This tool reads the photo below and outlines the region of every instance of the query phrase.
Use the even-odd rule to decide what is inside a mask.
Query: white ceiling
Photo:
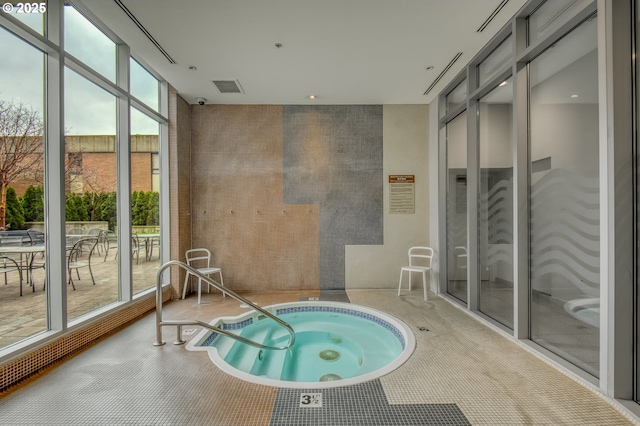
[[[438,93],[509,20],[526,0],[510,0],[483,33],[476,31],[503,0],[121,0],[124,4],[153,37],[178,64],[171,64],[113,0],[81,0],[89,9],[131,47],[132,51],[168,81],[189,103],[196,103],[196,97],[205,97],[208,103],[225,104],[419,104],[431,102]],[[244,94],[221,94],[210,81],[215,79],[237,79],[244,90]],[[428,95],[422,95],[458,52],[463,52],[462,56]],[[318,97],[314,101],[307,99],[312,93]]]

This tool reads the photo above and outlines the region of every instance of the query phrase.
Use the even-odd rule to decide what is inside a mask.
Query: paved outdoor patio
[[[47,323],[45,279],[45,269],[40,268],[33,270],[33,280],[36,287],[31,287],[24,274],[23,279],[23,295],[20,296],[18,271],[6,273],[7,282],[0,274],[0,348],[8,346],[35,334],[45,331]],[[72,270],[75,286],[75,291],[69,284],[67,289],[68,317],[70,321],[96,309],[117,301],[118,291],[116,278],[118,268],[115,252],[110,251],[105,261],[104,254],[95,253],[90,260],[96,285],[92,284],[88,268],[79,269],[80,280],[77,279],[76,272]],[[154,286],[156,282],[156,272],[160,265],[156,248],[151,261],[146,261],[142,251],[139,263],[133,262],[133,293],[135,294]],[[44,260],[38,254],[34,263],[40,263]]]

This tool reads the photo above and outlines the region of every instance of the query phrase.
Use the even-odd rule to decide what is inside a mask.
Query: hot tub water
[[[277,305],[266,308],[291,325],[295,331],[295,344],[287,350],[275,350],[259,349],[216,333],[204,332],[190,342],[187,348],[191,350],[208,350],[214,363],[228,373],[248,381],[282,387],[330,387],[356,383],[378,377],[391,371],[406,361],[413,351],[415,344],[413,333],[404,323],[382,312],[354,305],[335,302],[303,302]],[[265,316],[250,313],[241,316],[214,320],[211,324],[231,330],[244,337],[267,345],[276,346],[284,344],[289,337],[287,331]]]

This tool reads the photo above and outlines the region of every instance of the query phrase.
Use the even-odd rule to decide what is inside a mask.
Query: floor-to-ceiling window
[[[33,266],[41,265],[45,252],[19,253],[11,252],[12,247],[32,244],[31,240],[20,233],[28,223],[36,225],[39,233],[43,231],[44,210],[43,189],[45,124],[43,75],[45,54],[40,50],[0,28],[0,123],[0,187],[3,212],[0,217],[0,269],[2,273],[0,287],[0,349],[47,330],[47,301],[43,288],[44,284],[42,268],[38,268],[38,278],[26,274],[31,255],[35,255]],[[40,239],[33,243],[42,246]],[[22,303],[28,296],[30,303]]]
[[[447,281],[447,292],[463,302],[467,303],[467,129],[467,112],[463,112],[446,124],[447,164],[447,262],[448,266]]]
[[[600,307],[599,244],[599,134],[597,29],[595,17],[591,17],[529,63],[530,85],[530,202],[529,216],[530,248],[530,324],[532,340],[595,376],[599,376],[599,315]]]
[[[512,138],[513,90],[512,78],[503,81],[488,94],[479,100],[479,154],[480,176],[479,217],[479,265],[480,281],[479,310],[492,318],[513,329],[513,148]]]
[[[101,231],[117,227],[116,205],[112,205],[110,210],[106,210],[103,203],[112,193],[114,202],[117,181],[115,149],[116,121],[116,101],[115,97],[67,68],[65,72],[65,123],[68,131],[65,137],[66,186],[66,227],[68,316],[70,320],[117,301],[119,297],[118,276],[99,268],[104,262],[101,251],[105,249],[101,236]]]
[[[116,97],[70,69],[65,68],[65,168],[66,216],[67,280],[70,287],[67,291],[68,316],[70,320],[115,302],[119,300],[118,276],[97,269],[103,262],[102,251],[106,250],[103,231],[117,229],[117,204],[112,203],[108,211],[103,202],[111,196],[116,201],[116,142],[117,124]],[[116,44],[71,6],[64,7],[65,27],[65,50],[111,81],[116,80]]]
[[[133,263],[133,293],[136,294],[155,285],[155,275],[161,264],[160,191],[160,171],[159,144],[160,127],[158,121],[145,114],[141,110],[131,107],[131,176],[141,176],[131,180],[132,226],[132,246],[135,259]],[[158,112],[160,108],[160,85],[158,79],[134,58],[130,58],[131,93],[135,98],[153,111]]]
[[[0,197],[0,207],[5,207],[7,221],[0,225],[0,246],[12,244],[0,252],[0,270],[4,283],[0,287],[0,362],[38,339],[55,339],[72,327],[82,326],[85,321],[116,306],[121,307],[155,286],[157,268],[164,259],[161,244],[161,222],[160,187],[162,147],[167,146],[166,95],[166,84],[147,66],[132,58],[128,46],[106,27],[81,2],[53,0],[28,6],[39,7],[29,14],[7,13],[8,3],[0,15],[0,144],[0,175],[6,176],[1,168],[13,161],[20,173],[11,172],[6,202]],[[136,190],[144,193],[137,206],[136,217],[148,227],[140,232],[149,236],[147,246],[138,247],[133,244],[131,197]],[[5,132],[9,127],[2,124],[13,113],[13,122],[28,126],[14,131],[19,138],[6,137]]]
[[[155,284],[155,275],[161,263],[160,240],[161,242],[160,225],[158,144],[159,128],[158,122],[146,116],[132,107],[131,112],[132,119],[131,132],[131,154],[132,176],[139,175],[144,178],[132,180],[131,195],[132,211],[133,283],[133,290],[134,294],[147,289]]]

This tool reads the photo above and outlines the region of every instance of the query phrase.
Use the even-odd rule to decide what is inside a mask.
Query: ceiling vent
[[[178,64],[169,54],[155,39],[151,34],[142,24],[130,11],[124,4],[121,0],[113,0],[144,34],[151,42],[165,57],[171,64]]]
[[[221,79],[217,79],[211,81],[221,94],[243,94],[244,92],[238,80]]]
[[[458,52],[454,57],[444,69],[436,78],[433,82],[427,89],[424,93],[423,95],[427,95],[437,84],[450,69],[458,59],[462,56],[463,52]]]
[[[477,30],[477,32],[481,32],[485,30],[487,27],[495,18],[506,5],[509,1],[510,0],[502,0],[501,2],[491,14],[485,21]]]

